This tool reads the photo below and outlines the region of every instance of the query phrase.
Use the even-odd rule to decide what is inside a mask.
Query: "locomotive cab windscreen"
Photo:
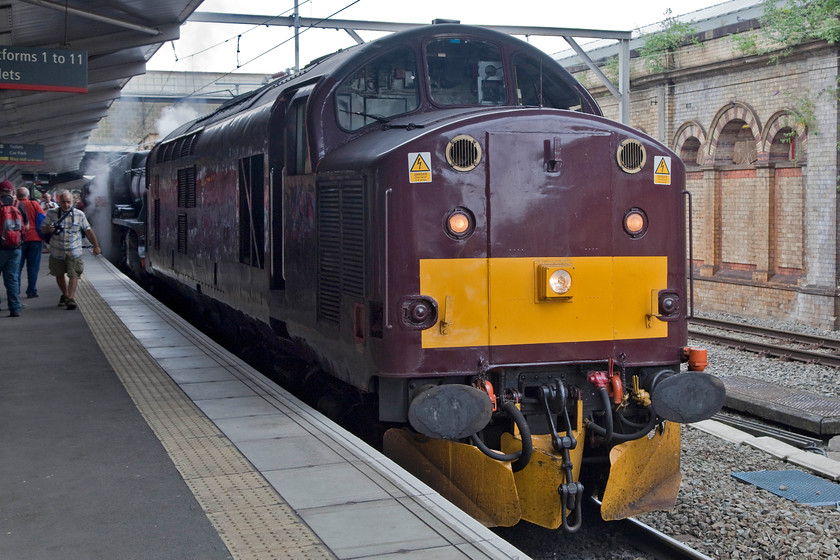
[[[535,106],[580,111],[583,106],[582,99],[574,88],[568,86],[562,76],[546,68],[536,59],[520,54],[513,56],[513,75],[516,104],[522,106]]]
[[[417,66],[414,52],[405,48],[400,48],[389,53],[366,65],[344,80],[337,90],[335,98],[338,123],[340,127],[349,131],[354,131],[375,122],[385,121],[389,118],[411,112],[419,106],[419,96],[417,86]]]
[[[588,112],[598,114],[598,110],[583,99],[573,79],[539,58],[523,53],[506,54],[496,43],[461,36],[433,39],[424,46],[425,69],[419,68],[417,53],[409,47],[399,47],[376,58],[349,74],[335,90],[335,109],[339,128],[353,132],[375,123],[387,123],[392,119],[421,109],[423,96],[436,106],[480,107],[511,106],[543,107]]]
[[[446,38],[432,41],[426,46],[426,51],[431,99],[440,105],[504,105],[507,99],[501,51],[495,44],[482,41],[458,38]]]
[[[521,106],[537,106],[562,109],[580,110],[583,105],[581,98],[573,85],[553,68],[530,56],[517,54],[512,57],[512,72],[507,72],[503,54],[499,47],[492,43],[466,38],[445,38],[431,41],[426,45],[426,59],[428,71],[430,96],[433,102],[440,105],[471,106],[496,106],[514,104]],[[513,98],[509,99],[508,92],[512,88]]]

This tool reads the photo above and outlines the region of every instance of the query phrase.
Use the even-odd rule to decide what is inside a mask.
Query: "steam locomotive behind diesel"
[[[263,325],[323,371],[364,393],[378,395],[379,420],[400,425],[384,434],[384,451],[487,525],[512,525],[523,519],[548,527],[579,528],[584,494],[599,496],[605,520],[673,506],[679,484],[680,424],[707,418],[722,406],[723,384],[704,372],[704,351],[686,348],[686,290],[684,166],[672,150],[640,132],[602,117],[593,97],[550,57],[518,39],[480,28],[443,23],[405,31],[325,57],[295,75],[236,98],[213,113],[181,127],[149,152],[146,177],[148,189],[140,258],[146,272],[178,289],[197,306],[212,302]]]

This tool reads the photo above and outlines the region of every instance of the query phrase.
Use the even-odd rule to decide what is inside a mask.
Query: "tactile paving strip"
[[[233,445],[195,405],[131,334],[87,280],[81,278],[76,296],[81,310],[98,343],[139,410],[164,447],[234,558],[265,559],[293,558],[308,559],[336,558],[322,542]]]

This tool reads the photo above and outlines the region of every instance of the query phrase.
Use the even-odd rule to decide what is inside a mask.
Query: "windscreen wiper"
[[[426,125],[412,123],[402,124],[391,124],[391,120],[379,115],[358,111],[351,111],[343,109],[339,109],[343,112],[350,114],[357,115],[372,119],[382,124],[382,129],[387,130],[391,128],[401,128],[407,130],[411,130],[415,128],[422,128]]]

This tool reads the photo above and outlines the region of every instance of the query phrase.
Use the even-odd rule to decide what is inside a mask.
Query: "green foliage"
[[[672,57],[675,50],[685,44],[696,33],[696,29],[687,23],[681,22],[671,15],[671,10],[667,9],[664,14],[666,19],[661,22],[662,31],[645,35],[643,45],[638,49],[640,54],[644,58],[648,70],[652,72],[665,72],[673,66]],[[695,36],[691,42],[695,44],[700,42]]]
[[[772,38],[782,44],[789,47],[811,40],[823,40],[832,45],[840,39],[840,0],[791,0],[786,4],[779,7],[771,0],[764,0],[764,14],[760,21]]]
[[[840,0],[791,0],[779,6],[775,0],[764,0],[763,5],[764,11],[760,21],[761,25],[760,38],[754,35],[740,34],[733,37],[740,51],[745,54],[764,54],[781,45],[784,49],[772,57],[771,62],[775,63],[790,53],[794,46],[813,40],[823,40],[832,45],[840,40]]]
[[[601,69],[605,76],[613,83],[618,83],[619,65],[619,61],[617,56],[613,56],[615,57],[611,57],[604,62]]]
[[[788,95],[791,102],[791,112],[795,125],[795,130],[785,135],[784,141],[788,143],[799,134],[796,130],[806,129],[811,134],[816,135],[818,134],[815,102],[808,91],[798,96]]]
[[[762,53],[765,49],[760,44],[758,35],[754,33],[745,33],[740,33],[730,35],[735,44],[735,48],[743,54],[746,55],[754,55]]]

